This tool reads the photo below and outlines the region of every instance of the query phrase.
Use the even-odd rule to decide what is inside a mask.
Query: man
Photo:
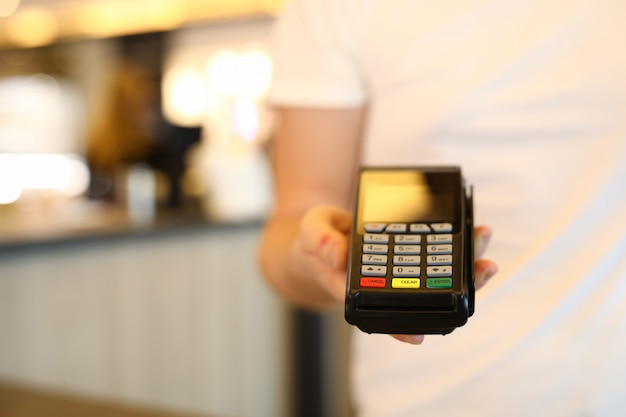
[[[267,223],[259,255],[267,279],[289,302],[318,311],[344,300],[347,244],[355,177],[359,165],[461,165],[475,192],[477,224],[488,223],[495,231],[489,254],[499,263],[499,277],[477,295],[476,312],[468,324],[445,337],[424,337],[417,335],[386,336],[364,334],[355,329],[352,354],[356,409],[360,416],[612,416],[626,414],[626,402],[620,388],[626,383],[626,262],[626,74],[626,30],[619,17],[626,15],[626,5],[617,0],[558,2],[503,0],[474,0],[452,4],[442,2],[363,0],[306,0],[290,2],[277,29],[275,82],[270,97],[279,114],[274,156],[277,206]],[[480,258],[476,265],[479,286],[495,274],[495,263]],[[488,227],[477,228],[477,245],[481,254],[491,234]]]

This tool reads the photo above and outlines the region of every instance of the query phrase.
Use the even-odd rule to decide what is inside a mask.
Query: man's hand
[[[314,274],[318,283],[334,300],[343,302],[345,297],[347,263],[349,248],[349,238],[352,219],[352,215],[347,211],[330,206],[318,206],[308,211],[303,217],[300,228],[300,232],[294,244],[294,255],[300,258]]]
[[[344,303],[347,274],[347,266],[349,246],[349,236],[352,219],[352,215],[347,211],[330,206],[318,206],[308,211],[302,219],[299,232],[292,250],[292,257],[305,268],[311,271],[319,286],[333,299],[340,302]],[[492,233],[490,228],[486,226],[479,226],[474,229],[476,259],[475,266],[476,290],[480,289],[497,271],[497,265],[492,261],[482,258],[488,245]],[[420,344],[424,340],[424,335],[392,335],[395,339],[412,344]]]

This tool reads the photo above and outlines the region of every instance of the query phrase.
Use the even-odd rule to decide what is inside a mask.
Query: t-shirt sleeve
[[[290,0],[285,7],[274,28],[272,44],[272,54],[274,65],[273,79],[269,94],[269,102],[273,105],[336,107],[357,107],[363,105],[366,99],[365,85],[361,71],[358,65],[355,37],[355,17],[350,15],[346,2],[339,0]]]

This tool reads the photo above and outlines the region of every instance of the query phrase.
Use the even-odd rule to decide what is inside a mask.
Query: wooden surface
[[[94,400],[75,396],[16,386],[6,383],[0,383],[0,417],[7,417],[137,417],[202,417],[198,415],[182,414],[174,411],[154,410],[116,403]]]

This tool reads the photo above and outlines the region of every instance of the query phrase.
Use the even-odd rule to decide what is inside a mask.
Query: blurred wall
[[[138,237],[112,238],[106,240],[0,252],[0,379],[78,394],[213,416],[266,417],[286,416],[289,400],[287,383],[288,363],[286,310],[264,284],[257,271],[254,254],[259,229],[251,227],[215,228]]]

